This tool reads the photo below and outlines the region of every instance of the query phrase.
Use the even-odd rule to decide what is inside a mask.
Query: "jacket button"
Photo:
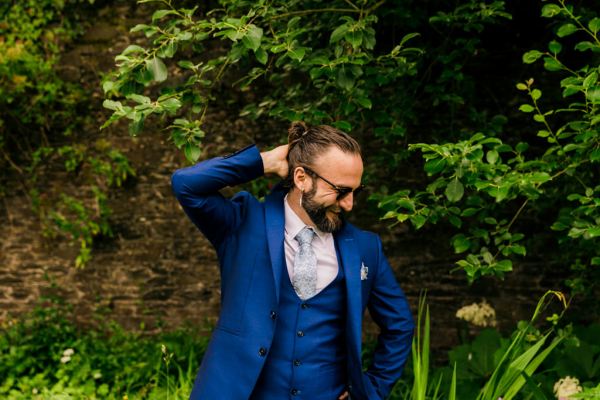
[[[301,307],[302,309],[306,309],[310,307],[309,306],[307,303],[302,303]]]
[[[298,332],[297,330],[297,335],[298,337],[302,337],[304,336],[304,332],[300,330]]]
[[[292,396],[295,396],[299,394],[300,392],[299,390],[294,388],[293,390],[292,388],[290,392]]]
[[[263,347],[262,346],[259,350],[259,354],[262,358],[263,357],[267,354],[267,350]]]
[[[270,316],[271,319],[275,320],[277,317],[277,313],[275,311],[271,311]]]
[[[298,359],[294,360],[294,366],[300,366],[301,364],[300,360],[296,360]]]

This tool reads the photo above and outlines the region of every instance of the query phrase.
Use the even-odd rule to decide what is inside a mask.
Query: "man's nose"
[[[353,192],[346,195],[346,196],[339,200],[339,206],[346,212],[348,212],[352,210],[354,201],[353,196],[354,196]]]

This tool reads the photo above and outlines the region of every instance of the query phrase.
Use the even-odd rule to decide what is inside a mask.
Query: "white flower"
[[[71,357],[69,356],[63,356],[62,358],[61,356],[60,362],[64,364],[68,363],[71,359]]]
[[[74,354],[74,350],[71,348],[69,348],[63,351],[63,356],[68,357],[72,356]]]
[[[569,376],[559,379],[554,386],[554,394],[558,400],[568,400],[571,395],[581,392],[582,388],[579,384],[579,380],[576,378],[572,378]]]
[[[456,317],[471,323],[474,325],[482,327],[492,327],[496,326],[496,314],[494,309],[484,300],[480,303],[474,303],[470,305],[460,308],[456,313]]]
[[[37,388],[33,388],[32,390],[32,394],[38,394],[38,389]]]
[[[97,371],[95,373],[94,371],[93,378],[96,379],[100,379],[102,376],[101,372]]]

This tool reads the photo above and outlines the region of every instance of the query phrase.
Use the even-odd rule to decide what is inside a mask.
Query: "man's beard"
[[[316,192],[316,185],[310,190],[302,195],[301,205],[315,225],[321,232],[333,233],[339,231],[343,224],[343,215],[341,210],[338,205],[327,206],[317,203],[314,199]],[[334,216],[328,216],[326,211],[332,211]]]

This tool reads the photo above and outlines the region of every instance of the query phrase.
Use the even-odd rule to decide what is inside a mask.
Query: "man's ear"
[[[305,169],[299,166],[294,169],[293,173],[293,177],[294,185],[298,190],[303,191],[304,191],[304,187],[306,186],[306,181],[307,175],[305,171]]]

